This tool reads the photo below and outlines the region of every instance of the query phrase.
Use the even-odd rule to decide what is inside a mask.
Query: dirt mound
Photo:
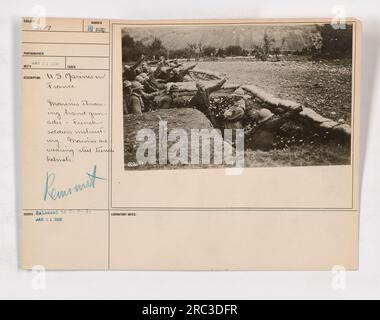
[[[184,166],[184,164],[172,165],[159,165],[157,160],[157,164],[153,165],[136,166],[136,153],[140,143],[136,141],[136,136],[139,130],[144,129],[150,129],[154,131],[156,138],[156,160],[159,159],[159,152],[158,147],[160,142],[159,129],[159,121],[166,121],[169,134],[174,129],[184,129],[190,139],[191,135],[191,129],[211,129],[213,128],[210,122],[203,113],[195,109],[184,108],[182,109],[164,109],[137,115],[132,114],[124,116],[124,139],[125,169],[133,169],[142,170],[162,168],[169,169],[175,169]],[[196,168],[215,167],[215,165],[193,165],[185,164],[186,168]],[[191,150],[191,144],[189,139],[188,155],[190,160]],[[168,151],[175,142],[168,141]],[[213,148],[211,148],[211,163],[213,163]]]

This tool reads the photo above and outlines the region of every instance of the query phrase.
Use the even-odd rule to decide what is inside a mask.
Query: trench
[[[347,145],[344,139],[334,134],[329,130],[325,130],[311,126],[309,123],[300,121],[292,120],[282,125],[275,135],[273,149],[286,149],[295,146],[317,146],[329,144],[340,146],[345,146]],[[217,128],[223,131],[224,127],[224,119],[223,115],[226,109],[234,104],[234,97],[219,94],[210,98],[210,110],[216,120]],[[251,121],[248,117],[243,117],[243,123],[246,134],[245,135],[245,150],[250,149],[251,141],[249,133],[251,129],[253,129],[258,125]],[[251,98],[246,101],[246,108],[249,109],[259,110],[268,106],[257,98]]]

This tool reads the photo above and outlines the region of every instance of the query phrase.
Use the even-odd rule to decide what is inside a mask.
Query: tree
[[[353,32],[352,25],[345,25],[345,29],[335,29],[331,24],[326,24],[324,25],[316,25],[317,29],[320,33],[321,41],[319,50],[316,52],[315,56],[318,57],[336,59],[334,58],[352,57],[352,40]]]
[[[265,32],[263,38],[263,43],[262,47],[264,56],[267,58],[271,51],[272,45],[275,41],[274,38],[270,37],[267,33],[268,32]]]
[[[162,41],[158,38],[156,36],[148,47],[147,54],[149,57],[158,56],[165,56],[167,52],[166,48],[163,46]]]
[[[231,45],[225,48],[225,50],[226,54],[230,56],[239,56],[243,55],[243,49],[238,45]]]
[[[187,51],[185,47],[184,49],[179,49],[171,50],[169,53],[170,58],[189,58],[189,54],[188,49]]]
[[[150,45],[150,48],[153,50],[159,50],[163,48],[164,48],[162,44],[162,41],[158,38],[155,37]]]
[[[129,35],[130,34],[125,34],[122,39],[122,47],[130,47],[130,48],[134,47],[135,41],[134,43],[134,38]]]
[[[188,58],[191,58],[196,56],[197,46],[197,44],[193,43],[188,43],[186,47],[186,49],[188,54]]]
[[[203,54],[204,45],[203,44],[201,41],[199,41],[197,47],[197,52],[199,53],[199,57],[201,57]]]
[[[211,56],[215,56],[216,54],[216,48],[211,46],[206,46],[203,48],[203,52],[204,56],[211,57]]]
[[[226,52],[224,48],[218,48],[216,51],[216,56],[224,58],[225,56],[226,58]]]
[[[128,62],[134,61],[138,60],[141,55],[141,54],[145,53],[146,49],[142,42],[140,41],[135,41],[133,37],[128,34],[127,34],[123,36],[122,41],[122,55],[123,61]]]
[[[149,45],[145,45],[141,40],[137,41],[129,34],[125,34],[122,39],[122,49],[123,61],[130,62],[138,60],[141,56],[143,54],[151,58],[154,56],[162,56],[160,55],[166,56],[168,50],[164,46],[159,38],[154,38]]]

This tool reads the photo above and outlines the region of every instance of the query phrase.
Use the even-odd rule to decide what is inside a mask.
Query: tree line
[[[231,45],[224,48],[218,48],[211,46],[205,46],[202,42],[194,43],[189,43],[185,48],[170,50],[165,47],[159,38],[154,38],[151,43],[146,45],[140,40],[135,40],[130,34],[125,34],[122,39],[122,47],[123,61],[129,62],[138,60],[139,57],[143,54],[149,59],[156,59],[162,56],[172,59],[174,58],[189,59],[205,57],[215,57],[238,56],[244,56],[249,54],[250,52],[237,45]]]
[[[171,59],[177,58],[182,59],[217,58],[222,58],[230,56],[252,56],[259,60],[265,61],[272,55],[277,56],[285,51],[286,38],[282,38],[279,45],[276,42],[268,33],[264,33],[261,43],[248,48],[243,48],[239,45],[230,45],[224,48],[217,48],[200,42],[187,44],[184,48],[171,50],[166,48],[160,38],[154,38],[150,43],[145,44],[140,40],[136,40],[129,34],[125,34],[122,39],[122,49],[123,61],[129,62],[136,61],[143,54],[149,59],[157,59],[161,56]],[[310,35],[310,44],[302,49],[291,53],[301,55],[306,55],[312,58],[318,58],[332,59],[352,56],[352,25],[345,25],[343,29],[337,29],[330,25],[316,25],[316,32]]]

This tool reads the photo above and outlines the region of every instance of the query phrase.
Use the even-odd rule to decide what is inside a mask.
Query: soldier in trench
[[[252,131],[248,133],[251,142],[248,147],[254,150],[270,151],[273,147],[274,139],[279,130],[281,126],[287,122],[292,120],[303,110],[301,106],[299,106],[287,112],[280,116],[273,114],[269,109],[263,108],[258,111],[254,111],[249,114],[251,119],[258,123],[258,126],[252,129]]]
[[[210,120],[211,124],[215,127],[217,126],[217,123],[215,119],[210,110],[210,94],[215,91],[219,90],[227,80],[227,78],[224,78],[213,86],[208,88],[203,84],[199,82],[196,82],[197,91],[190,101],[189,104],[190,107],[194,107],[200,111]]]
[[[142,64],[145,59],[145,57],[143,54],[138,61],[134,64],[132,66],[124,65],[123,72],[123,81],[127,80],[130,81],[134,81],[139,72],[138,71],[139,66]]]
[[[124,81],[123,82],[123,107],[124,115],[129,113],[128,110],[128,103],[132,94],[132,82],[126,80]]]
[[[172,84],[167,88],[167,93],[161,96],[158,101],[159,107],[161,109],[179,108],[183,108],[187,106],[188,103],[186,99],[180,97],[179,93],[179,89],[177,85],[176,84]]]

